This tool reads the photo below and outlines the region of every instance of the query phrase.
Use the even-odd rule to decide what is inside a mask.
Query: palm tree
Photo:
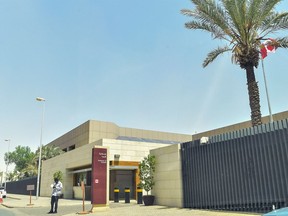
[[[22,170],[21,171],[22,178],[31,177],[37,176],[38,171],[37,168],[37,164],[36,166],[37,162],[36,164],[34,159],[33,162],[32,162],[29,164]]]
[[[227,43],[224,47],[219,47],[209,53],[203,63],[203,68],[212,62],[221,54],[228,51],[232,52],[232,62],[240,65],[240,67],[246,71],[246,75],[250,105],[252,126],[254,126],[262,124],[261,117],[259,91],[258,85],[255,78],[254,67],[257,68],[260,58],[259,52],[262,42],[268,39],[269,35],[283,29],[288,29],[288,12],[279,13],[274,10],[276,6],[282,0],[190,0],[195,4],[195,9],[191,10],[185,9],[181,10],[182,14],[192,17],[192,21],[186,23],[185,28],[196,30],[202,30],[211,33],[214,39],[220,39]],[[280,37],[273,40],[273,46],[277,47],[288,48],[288,37]]]
[[[47,146],[43,146],[41,150],[41,160],[47,160],[63,153],[64,153],[59,147],[52,145],[45,145]],[[38,162],[39,158],[39,148],[38,148],[35,154],[36,154],[35,160]]]

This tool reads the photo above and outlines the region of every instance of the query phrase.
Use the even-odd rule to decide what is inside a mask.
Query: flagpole
[[[273,121],[273,118],[271,110],[270,102],[269,97],[267,84],[265,72],[264,67],[263,58],[261,58],[263,73],[264,80],[265,86],[266,94],[268,105],[270,119],[270,123],[274,122]]]

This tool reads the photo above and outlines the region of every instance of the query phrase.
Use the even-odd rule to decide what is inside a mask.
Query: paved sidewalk
[[[49,197],[38,197],[38,199],[34,196],[31,197],[31,204],[33,205],[30,205],[30,196],[28,195],[11,194],[6,196],[8,197],[6,198],[4,198],[3,201],[2,205],[7,207],[10,208],[24,208],[43,207],[50,207],[50,202],[51,198]],[[76,205],[82,205],[83,201],[82,200],[66,199],[59,199],[59,203],[61,203],[61,205],[69,206]],[[91,202],[89,201],[85,201],[85,205],[91,205]]]
[[[137,205],[135,200],[131,200],[131,204],[127,204],[123,201],[119,203],[110,202],[109,207],[105,210],[100,210],[88,215],[111,216],[115,215],[120,216],[144,216],[148,215],[155,216],[163,216],[161,215],[170,216],[180,215],[183,216],[256,216],[256,215],[260,216],[262,214],[253,213],[214,211],[195,210],[179,208],[172,208],[164,206],[156,206],[158,205],[151,206]],[[36,200],[35,196],[32,197],[31,202],[33,205],[29,206],[30,201],[30,197],[25,195],[17,195],[12,194],[4,199],[2,205],[11,208],[27,208],[48,207],[49,209],[50,203],[50,197],[40,197]],[[78,206],[82,205],[82,200],[60,199],[59,201],[60,206],[72,206]],[[85,209],[87,210],[91,209],[91,205],[90,201],[85,201]],[[74,216],[79,214],[72,212],[74,213],[65,214],[65,216]]]

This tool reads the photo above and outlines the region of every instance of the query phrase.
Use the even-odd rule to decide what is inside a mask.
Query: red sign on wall
[[[91,204],[96,204],[94,205],[101,204],[107,204],[107,175],[107,149],[101,148],[93,148],[92,151],[92,162],[91,191]]]

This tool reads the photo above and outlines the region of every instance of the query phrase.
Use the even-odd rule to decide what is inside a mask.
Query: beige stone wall
[[[102,142],[98,142],[97,141],[98,145],[102,145],[110,148],[110,156],[111,160],[114,160],[114,156],[115,154],[119,154],[120,156],[119,160],[122,161],[141,161],[144,157],[148,155],[150,150],[157,148],[168,146],[171,144],[165,144],[153,143],[143,142],[127,141],[121,140],[107,139],[103,139]]]
[[[118,126],[113,123],[98,121],[90,120],[86,122],[73,129],[60,137],[49,143],[48,145],[53,145],[58,146],[62,149],[68,148],[70,146],[75,145],[76,148],[78,148],[92,142],[97,141],[104,138],[111,138],[109,139],[117,138],[119,133],[119,129]]]
[[[110,139],[114,139],[118,137],[119,135],[119,128],[116,124],[109,122],[104,122],[100,121],[90,120],[89,123],[89,132],[90,134],[89,139],[89,143],[97,141],[104,138]]]
[[[62,149],[66,149],[70,146],[75,145],[76,149],[84,145],[103,139],[116,139],[118,136],[133,137],[151,139],[170,141],[182,142],[191,141],[192,139],[192,135],[181,134],[165,132],[146,130],[120,127],[113,123],[109,122],[105,122],[93,120],[89,120],[68,132],[62,136],[49,143],[48,145],[53,145],[58,146]]]
[[[75,168],[83,167],[88,166],[92,164],[92,149],[95,145],[91,143],[82,147],[55,157],[46,161],[43,161],[42,166],[41,177],[41,181],[40,196],[51,196],[51,190],[50,186],[53,182],[53,174],[59,170],[63,172],[63,192],[65,198],[73,198],[73,175],[69,173]]]
[[[75,128],[63,135],[51,142],[47,145],[54,145],[59,147],[62,149],[68,148],[70,146],[75,145],[75,147],[78,147],[86,144],[89,143],[89,121],[88,121],[84,123]]]
[[[141,161],[144,157],[144,156],[148,155],[150,150],[153,149],[165,146],[169,146],[170,144],[149,143],[145,142],[139,142],[129,141],[110,139],[103,139],[83,146],[48,160],[42,162],[41,183],[40,196],[50,196],[51,192],[50,186],[53,181],[53,173],[59,170],[63,172],[64,176],[63,185],[64,186],[63,191],[65,198],[73,198],[73,176],[70,172],[76,169],[87,168],[91,168],[92,160],[92,148],[95,146],[101,147],[101,146],[109,148],[108,155],[109,160],[114,160],[114,155],[119,153],[120,157],[120,161]]]
[[[150,151],[151,154],[156,156],[156,164],[155,181],[155,185],[152,191],[152,194],[155,195],[155,201],[157,205],[162,205],[172,207],[179,207],[179,208],[183,207],[182,179],[181,162],[180,148],[180,144],[178,145],[173,145],[161,148],[155,149]]]

